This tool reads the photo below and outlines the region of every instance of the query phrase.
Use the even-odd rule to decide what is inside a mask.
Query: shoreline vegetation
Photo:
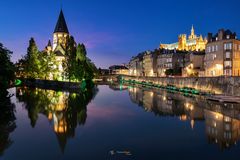
[[[12,85],[14,81],[15,77],[15,68],[14,64],[10,61],[10,58],[12,54],[12,52],[5,47],[4,46],[1,42],[0,45],[0,106],[10,106],[9,99],[11,96],[10,94],[9,96],[8,90],[7,92],[8,87]]]
[[[57,52],[50,51],[46,50],[40,51],[39,50],[34,38],[31,38],[29,42],[29,46],[27,50],[27,54],[20,59],[16,64],[17,70],[15,76],[28,79],[36,79],[47,80],[60,81],[77,82],[81,82],[84,80],[91,80],[98,75],[98,70],[95,65],[87,56],[87,51],[84,44],[77,44],[74,39],[75,38],[71,36],[67,37],[67,41],[66,48],[63,55],[59,56]]]

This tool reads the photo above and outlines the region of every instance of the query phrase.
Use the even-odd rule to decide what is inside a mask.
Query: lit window
[[[225,67],[231,67],[231,61],[225,61],[224,63]]]
[[[226,122],[230,122],[231,120],[231,118],[229,117],[224,117],[224,121]]]
[[[228,38],[226,39],[230,39],[230,35],[225,36]]]
[[[218,45],[216,45],[216,51],[218,51]]]
[[[225,43],[224,45],[224,49],[227,50],[231,50],[232,48],[232,43]]]
[[[214,52],[215,51],[215,47],[213,45],[212,47],[212,52]]]
[[[229,56],[231,56],[230,52],[226,52],[226,58],[232,58]]]

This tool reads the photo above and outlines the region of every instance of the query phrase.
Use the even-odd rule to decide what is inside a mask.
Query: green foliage
[[[36,44],[34,39],[32,37],[29,42],[29,46],[27,50],[27,55],[25,56],[26,64],[24,70],[28,78],[32,78],[34,79],[39,78],[40,71],[41,67],[41,62],[39,58],[39,56],[40,52],[39,52]]]
[[[49,53],[43,52],[41,54],[40,52],[39,58],[41,62],[39,75],[37,76],[41,79],[48,79],[50,78],[50,74],[54,74],[52,76],[54,77],[54,75],[57,71],[57,68],[55,67],[57,64],[56,59],[56,55],[52,52]]]
[[[176,63],[173,69],[168,69],[165,71],[165,75],[167,76],[171,76],[180,75],[182,74],[182,68],[178,65],[180,64]]]
[[[20,76],[33,79],[51,79],[55,80],[60,78],[61,79],[67,79],[70,81],[82,81],[83,79],[87,79],[92,80],[98,72],[96,67],[87,56],[87,52],[84,44],[80,44],[76,45],[74,37],[70,36],[72,37],[67,37],[67,42],[65,50],[65,58],[62,63],[62,61],[57,61],[56,56],[54,52],[40,52],[33,38],[30,39],[29,44],[27,55],[17,64],[18,68],[18,72],[17,75]],[[60,73],[58,70],[59,62],[63,66],[64,73]],[[21,73],[21,68],[23,68],[23,73]]]
[[[53,74],[52,76],[54,77],[54,74],[57,71],[56,64],[56,57],[54,53],[52,52],[49,53],[44,51],[45,52],[41,52],[39,51],[34,39],[32,37],[29,42],[29,46],[27,50],[27,54],[17,63],[18,68],[17,75],[22,76],[27,78],[36,79],[50,79],[50,74]],[[21,69],[22,68],[23,68],[23,72],[22,74],[20,73]]]
[[[165,75],[169,76],[174,74],[172,73],[174,72],[173,69],[168,69],[165,71]]]
[[[14,64],[10,61],[10,57],[12,53],[11,51],[10,51],[6,48],[0,42],[0,97],[4,97],[8,95],[8,92],[6,90],[13,82],[15,77],[15,73],[14,75],[15,69]]]
[[[94,78],[94,74],[98,71],[96,67],[87,56],[87,53],[86,48],[84,44],[78,44],[76,48],[73,42],[75,40],[72,38],[71,37],[68,43],[67,52],[66,56],[67,56],[66,60],[67,59],[66,63],[67,63],[65,71],[67,71],[66,73],[68,76],[70,81],[81,81],[84,79],[90,79],[90,80]]]

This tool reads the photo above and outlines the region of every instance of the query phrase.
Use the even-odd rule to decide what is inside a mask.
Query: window
[[[216,45],[216,51],[218,51],[218,45]]]
[[[213,45],[212,47],[212,52],[214,52],[215,51],[215,47]]]
[[[224,49],[227,50],[231,50],[232,48],[232,43],[225,43],[224,45]]]
[[[224,117],[224,121],[227,122],[231,122],[231,118],[229,117]]]
[[[207,52],[210,53],[211,51],[211,47],[209,45],[207,48]]]
[[[225,61],[224,63],[225,67],[231,67],[231,61]]]
[[[213,56],[212,58],[214,61],[217,57],[217,55],[215,54],[211,55]]]
[[[227,35],[226,38],[229,39],[230,39],[230,35]]]
[[[231,58],[231,53],[230,52],[226,52],[226,58]]]

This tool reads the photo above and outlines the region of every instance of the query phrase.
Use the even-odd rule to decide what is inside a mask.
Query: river
[[[35,88],[13,88],[8,91],[15,96],[11,97],[12,107],[0,112],[0,159],[7,160],[51,160],[55,159],[60,160],[107,160],[111,159],[136,160],[184,159],[239,159],[240,147],[239,143],[240,135],[240,106],[232,104],[223,104],[207,101],[202,97],[194,97],[183,95],[179,93],[173,93],[162,90],[132,86],[116,85],[100,85],[83,93],[76,93],[65,91],[58,91]]]

